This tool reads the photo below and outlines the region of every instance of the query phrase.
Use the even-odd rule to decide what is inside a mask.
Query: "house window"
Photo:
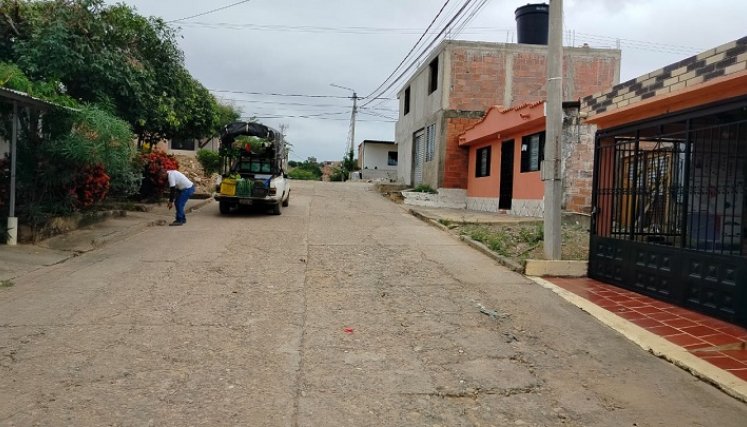
[[[174,138],[171,142],[171,149],[178,150],[187,150],[191,151],[195,150],[195,139],[186,139]]]
[[[435,124],[432,124],[426,127],[426,162],[434,160],[435,156]]]
[[[388,152],[388,156],[387,165],[390,166],[397,166],[398,160],[398,152],[396,151],[390,151]]]
[[[410,95],[411,91],[410,87],[405,88],[404,99],[404,105],[403,109],[404,113],[403,115],[407,115],[409,113],[410,109]]]
[[[477,150],[476,161],[476,177],[485,177],[490,176],[491,147],[489,146]]]
[[[521,173],[539,171],[541,163],[544,158],[544,154],[545,132],[542,132],[522,137],[521,152],[521,167],[520,169]]]
[[[429,64],[430,73],[429,84],[429,94],[432,93],[438,89],[438,70],[439,66],[438,61],[438,56]]]

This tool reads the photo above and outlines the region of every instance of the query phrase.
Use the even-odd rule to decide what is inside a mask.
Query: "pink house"
[[[461,134],[459,138],[459,148],[468,148],[467,209],[492,212],[501,212],[524,216],[542,216],[544,212],[544,185],[541,179],[540,167],[544,158],[545,128],[545,101],[539,101],[506,108],[499,106],[491,107],[481,121]],[[563,151],[566,155],[562,162],[563,177],[566,188],[563,206],[566,211],[588,212],[591,200],[591,168],[593,144],[593,130],[579,122],[579,102],[567,102],[563,104],[567,120],[564,126]]]

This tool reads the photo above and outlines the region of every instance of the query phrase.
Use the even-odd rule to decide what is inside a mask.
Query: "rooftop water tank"
[[[543,3],[539,4],[530,4],[517,8],[515,12],[515,18],[517,22],[518,43],[544,45],[548,45],[548,31],[549,9],[548,4]]]

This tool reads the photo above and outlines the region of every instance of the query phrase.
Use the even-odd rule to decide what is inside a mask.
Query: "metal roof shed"
[[[10,170],[10,185],[9,212],[7,222],[7,235],[6,244],[11,245],[16,245],[17,241],[17,231],[18,223],[15,214],[16,165],[16,154],[18,139],[18,112],[19,106],[39,110],[47,110],[51,108],[69,108],[46,101],[32,96],[26,93],[7,88],[0,87],[0,102],[5,102],[13,104],[12,121],[12,128],[10,146],[11,169]]]

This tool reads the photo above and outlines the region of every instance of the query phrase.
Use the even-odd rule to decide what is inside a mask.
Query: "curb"
[[[524,266],[504,256],[497,254],[480,242],[474,240],[467,236],[461,235],[457,237],[462,241],[466,243],[471,247],[479,251],[493,259],[505,267],[520,274],[524,274]],[[422,214],[412,209],[408,209],[410,214],[430,225],[452,234],[450,229],[437,221]]]
[[[517,273],[522,274],[524,273],[524,267],[518,263],[508,258],[501,255],[497,254],[480,242],[474,240],[467,236],[462,235],[458,237],[470,246],[480,251],[486,255],[492,258],[499,263],[505,267]]]
[[[543,287],[552,291],[570,303],[591,315],[604,324],[620,333],[626,338],[648,352],[673,364],[678,367],[687,371],[699,379],[711,384],[737,400],[747,403],[747,382],[723,370],[718,368],[690,353],[686,350],[624,319],[571,292],[557,286],[548,281],[538,277],[526,276],[531,280]]]

